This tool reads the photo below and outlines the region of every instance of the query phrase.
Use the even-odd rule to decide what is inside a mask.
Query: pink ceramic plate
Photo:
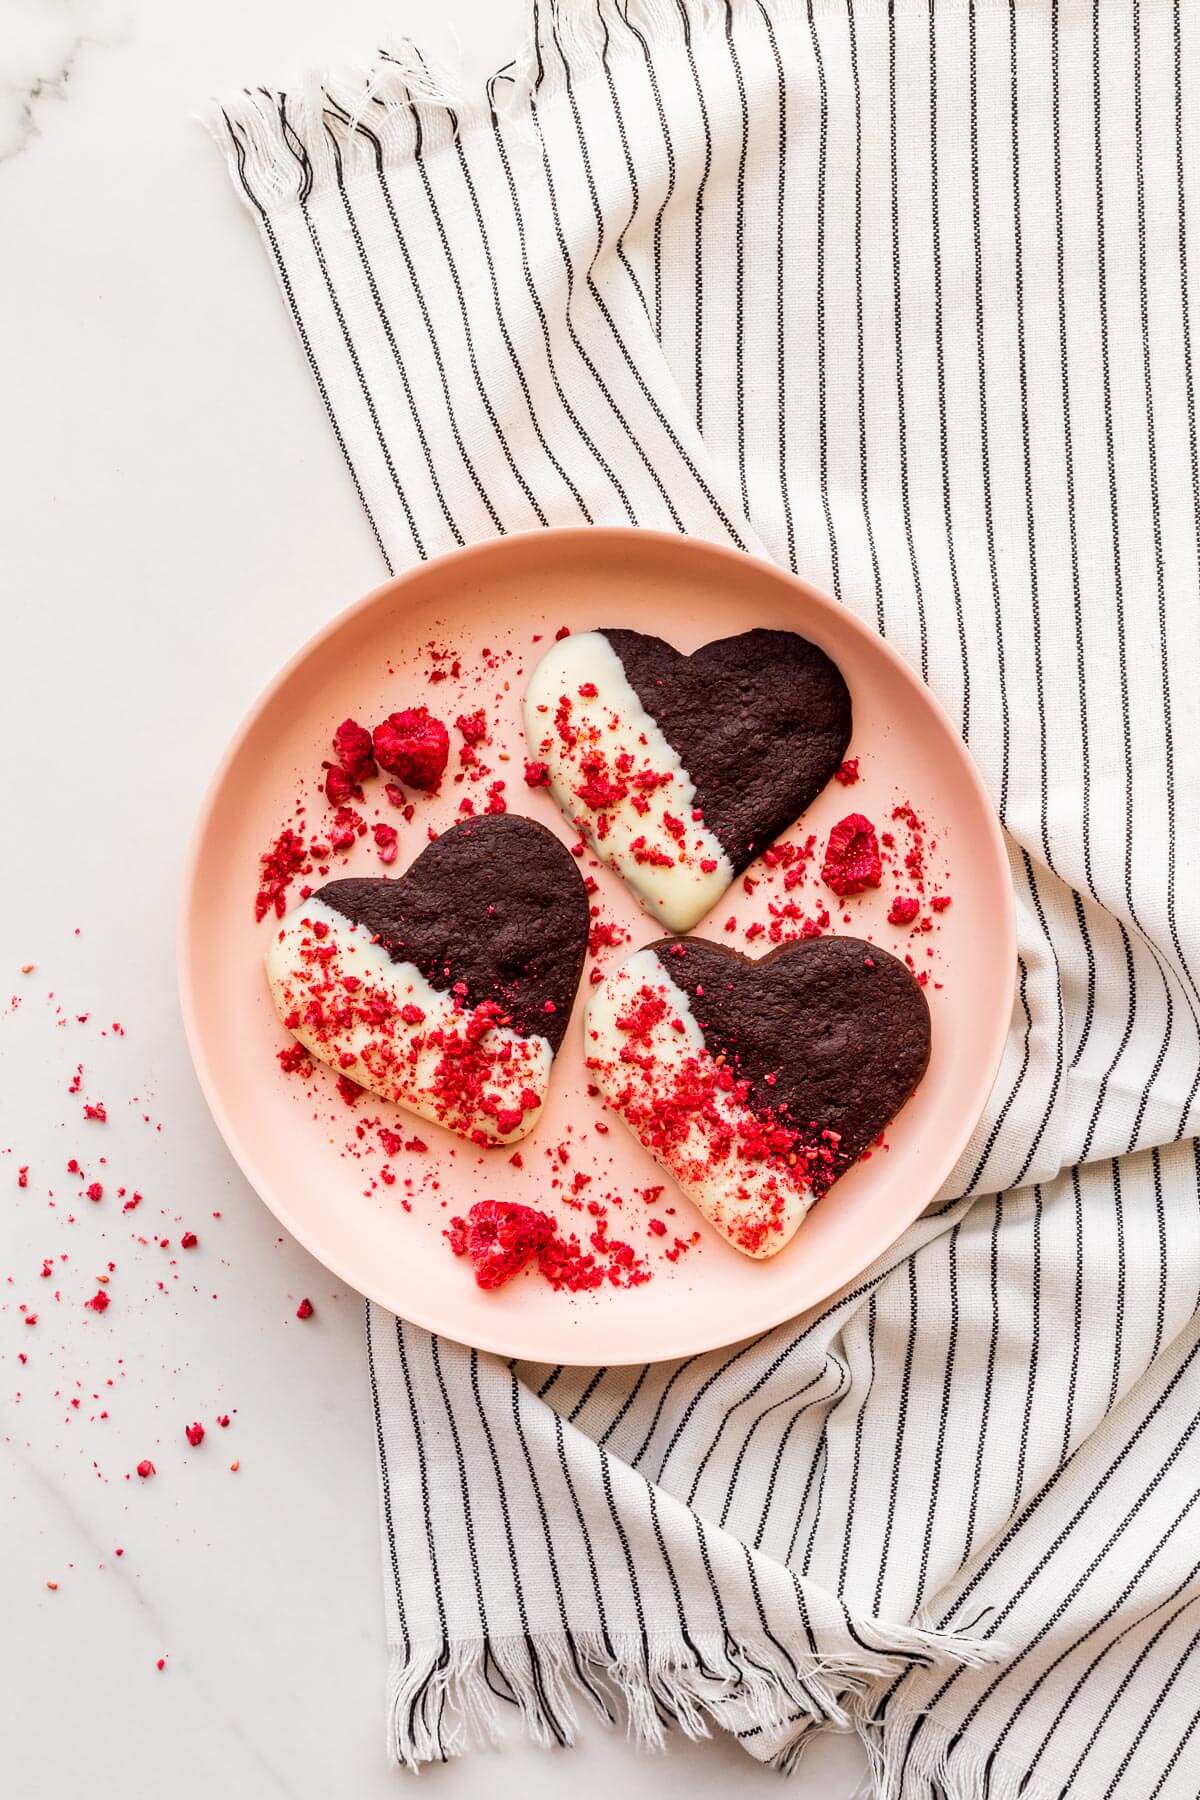
[[[701,542],[645,531],[569,528],[495,540],[418,566],[359,601],[303,648],[258,701],[229,749],[202,810],[183,890],[179,950],[183,1017],[199,1078],[220,1130],[244,1174],[284,1226],[339,1277],[411,1321],[493,1352],[551,1363],[624,1363],[697,1353],[757,1332],[807,1308],[849,1282],[896,1238],[936,1193],[964,1146],[991,1089],[1009,1022],[1015,960],[1014,906],[1001,834],[978,775],[949,720],[902,659],[842,606],[775,567]],[[483,704],[495,730],[486,758],[513,808],[572,838],[548,794],[525,788],[519,699],[537,648],[561,627],[611,625],[650,630],[684,649],[754,626],[794,629],[821,644],[840,666],[853,696],[858,785],[830,784],[788,839],[817,835],[818,862],[830,825],[857,809],[888,830],[893,806],[908,800],[928,823],[930,881],[953,896],[930,932],[913,937],[885,921],[900,878],[833,911],[833,929],[870,937],[928,969],[934,1045],[928,1074],[876,1153],[841,1179],[775,1260],[753,1263],[725,1246],[669,1187],[655,1210],[678,1200],[667,1237],[651,1237],[640,1189],[666,1180],[615,1118],[607,1135],[594,1130],[602,1112],[585,1087],[577,1003],[543,1117],[515,1169],[504,1151],[479,1152],[404,1114],[389,1121],[427,1141],[428,1151],[389,1157],[354,1138],[356,1119],[381,1113],[372,1097],[350,1112],[324,1069],[308,1085],[281,1072],[275,1053],[289,1041],[272,1010],[261,965],[271,926],[252,917],[260,856],[292,816],[301,784],[313,795],[333,729],[347,714],[368,721],[422,700],[448,721]],[[625,1205],[609,1208],[610,1231],[647,1255],[654,1276],[642,1287],[569,1296],[529,1271],[493,1294],[481,1291],[441,1236],[449,1215],[488,1195],[550,1207],[584,1236],[594,1222],[563,1205],[562,1189],[577,1173],[592,1175],[583,1196],[619,1194]],[[791,898],[807,914],[831,897],[814,869],[794,892],[758,863],[748,873],[767,877],[751,896],[737,883],[699,931],[743,949],[743,927]],[[487,790],[448,782],[407,827],[372,783],[366,810],[401,826],[401,870],[435,830],[453,823],[463,793]],[[630,930],[626,947],[601,953],[604,966],[660,934],[613,874],[594,867],[603,915]],[[370,836],[331,871],[384,874]],[[662,1249],[699,1227],[702,1240],[672,1264]],[[314,830],[324,815],[320,800],[308,808]],[[389,1159],[394,1186],[378,1178]]]

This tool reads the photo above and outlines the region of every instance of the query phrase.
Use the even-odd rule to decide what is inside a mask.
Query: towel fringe
[[[874,1619],[858,1623],[862,1653],[826,1655],[763,1634],[748,1638],[580,1634],[527,1635],[392,1647],[388,1691],[388,1752],[392,1760],[410,1767],[459,1755],[474,1743],[500,1741],[504,1705],[515,1706],[528,1739],[545,1747],[575,1742],[581,1702],[607,1724],[623,1721],[629,1739],[648,1749],[661,1749],[673,1724],[692,1740],[709,1736],[713,1725],[767,1747],[778,1768],[794,1767],[813,1725],[865,1732],[869,1696],[897,1674],[895,1655],[972,1665],[991,1657],[991,1648],[972,1640],[900,1626],[883,1627]]]
[[[499,119],[520,129],[533,129],[538,105],[603,70],[606,64],[670,43],[727,28],[728,11],[721,0],[548,0],[532,0],[524,46],[512,62],[470,96],[460,75],[433,62],[411,38],[392,41],[362,62],[320,75],[310,74],[288,88],[249,87],[210,107],[200,116],[224,152],[234,183],[254,210],[274,211],[311,200],[358,173],[403,166],[418,151],[423,157]],[[803,0],[764,0],[776,18],[802,14]],[[762,12],[756,0],[732,0],[734,18],[743,12],[761,26]]]
[[[961,1736],[924,1714],[890,1708],[882,1725],[871,1719],[869,1700],[857,1704],[854,1722],[870,1763],[873,1800],[1055,1800],[1061,1787],[967,1736]]]

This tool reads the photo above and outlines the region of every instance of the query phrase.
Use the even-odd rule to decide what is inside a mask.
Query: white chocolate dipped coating
[[[758,1120],[737,1095],[735,1083],[725,1089],[687,996],[652,950],[640,950],[608,976],[591,997],[584,1020],[585,1052],[590,1076],[604,1098],[720,1234],[738,1251],[758,1260],[773,1256],[789,1242],[814,1201],[812,1189],[779,1159],[743,1154],[744,1145],[762,1135]]]
[[[526,1136],[536,1124],[548,1091],[553,1051],[542,1035],[526,1037],[477,1009],[464,1009],[453,993],[435,989],[412,963],[393,961],[385,948],[338,911],[314,896],[284,918],[264,959],[268,982],[278,1016],[311,1055],[384,1099],[472,1141],[508,1145]]]
[[[601,631],[574,634],[552,645],[531,674],[524,702],[525,729],[531,757],[548,765],[551,792],[563,812],[581,831],[597,855],[622,877],[651,916],[673,932],[687,931],[709,912],[734,878],[732,865],[718,838],[702,821],[694,819],[695,787],[686,767],[636,693],[617,654]],[[585,762],[588,757],[602,762],[597,786]],[[611,789],[611,802],[590,805],[587,794],[600,795]]]

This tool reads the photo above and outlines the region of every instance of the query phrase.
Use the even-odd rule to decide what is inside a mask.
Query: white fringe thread
[[[608,1725],[624,1721],[629,1740],[649,1749],[662,1749],[672,1724],[693,1740],[710,1736],[710,1724],[761,1739],[782,1772],[795,1766],[812,1725],[865,1732],[870,1693],[898,1672],[888,1653],[975,1666],[998,1659],[1000,1648],[977,1640],[870,1621],[871,1647],[856,1655],[814,1655],[806,1646],[760,1636],[738,1642],[705,1637],[686,1643],[678,1637],[594,1634],[521,1636],[392,1647],[388,1688],[388,1751],[391,1759],[412,1769],[461,1754],[475,1744],[500,1742],[503,1704],[516,1705],[527,1738],[544,1747],[575,1742],[581,1701]]]
[[[460,76],[437,65],[410,39],[399,39],[343,71],[306,75],[289,88],[249,87],[201,115],[225,154],[235,184],[254,209],[269,212],[309,201],[361,172],[404,165],[418,149],[425,156],[498,120],[519,131],[533,128],[537,106],[565,91],[569,77],[572,87],[627,59],[721,32],[744,21],[749,29],[761,30],[764,8],[777,24],[807,21],[809,0],[721,0],[546,0],[531,0],[525,42],[515,59],[474,94],[468,94]],[[927,9],[928,0],[858,0],[860,13],[874,7],[917,12]],[[810,0],[815,13],[844,13],[847,0]],[[977,0],[978,5],[1007,4],[1007,0]],[[969,0],[943,0],[944,4],[967,6]]]
[[[890,1708],[882,1727],[870,1719],[868,1702],[853,1721],[863,1743],[871,1769],[871,1792],[877,1800],[1057,1800],[1061,1784],[1049,1782],[978,1740],[960,1735],[926,1715]]]

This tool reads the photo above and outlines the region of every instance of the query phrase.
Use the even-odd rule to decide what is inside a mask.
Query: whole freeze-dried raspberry
[[[845,817],[831,829],[822,870],[822,880],[839,897],[856,894],[880,885],[882,870],[881,858],[875,828],[870,820],[860,813],[854,813]]]
[[[554,1222],[548,1215],[515,1202],[481,1201],[473,1206],[466,1218],[453,1217],[447,1237],[456,1255],[468,1254],[474,1266],[476,1283],[485,1290],[497,1288],[514,1275],[550,1242],[555,1232]]]
[[[408,786],[427,792],[436,791],[449,759],[449,735],[442,721],[431,715],[426,707],[420,706],[391,714],[375,728],[373,741],[375,757],[382,768],[397,777]]]

